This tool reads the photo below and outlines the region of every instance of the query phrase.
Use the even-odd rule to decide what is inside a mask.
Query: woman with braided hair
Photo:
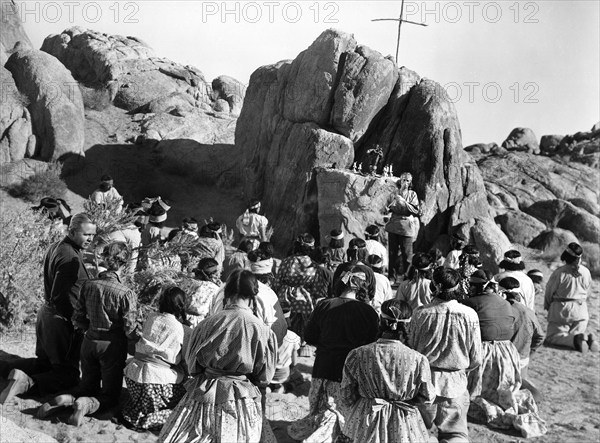
[[[361,267],[355,266],[341,274],[342,292],[340,296],[323,300],[318,303],[305,328],[305,339],[308,344],[316,346],[316,356],[313,367],[311,387],[309,394],[309,414],[304,418],[292,424],[288,429],[288,433],[293,439],[307,442],[344,441],[343,430],[345,410],[340,401],[340,387],[345,359],[350,352],[357,347],[376,341],[378,330],[378,315],[370,304],[371,298],[364,271]]]
[[[381,307],[380,330],[380,338],[375,342],[352,350],[346,359],[341,386],[341,399],[348,411],[343,432],[355,442],[380,442],[396,441],[421,443],[429,441],[430,436],[417,405],[422,404],[432,404],[435,398],[435,390],[432,384],[429,363],[426,357],[407,346],[408,328],[412,310],[406,302],[393,299],[384,302]]]
[[[204,320],[193,331],[185,353],[185,359],[192,379],[186,386],[187,392],[162,429],[158,442],[206,441],[217,442],[257,442],[261,437],[264,422],[260,388],[265,388],[274,376],[277,347],[275,335],[253,312],[259,283],[250,271],[236,270],[230,276],[225,286],[225,308]]]

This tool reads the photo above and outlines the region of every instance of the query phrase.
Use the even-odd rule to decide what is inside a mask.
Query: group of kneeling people
[[[431,279],[431,298],[413,311],[410,300],[395,298],[384,301],[376,310],[373,306],[372,272],[357,258],[339,265],[333,277],[333,293],[314,302],[314,308],[299,332],[306,343],[316,347],[307,417],[290,424],[288,432],[294,439],[308,441],[432,441],[431,428],[436,425],[440,441],[467,441],[467,415],[471,404],[478,407],[490,423],[500,427],[517,426],[527,437],[545,433],[532,396],[519,396],[523,372],[531,349],[540,345],[543,338],[536,320],[520,304],[517,279],[499,281],[505,289],[501,292],[491,274],[480,269],[468,276],[468,298],[463,290],[464,276],[457,270],[441,266],[426,270]],[[137,429],[161,430],[158,441],[276,441],[265,417],[266,388],[273,380],[282,356],[298,349],[286,341],[279,322],[265,320],[265,308],[274,309],[280,299],[248,269],[234,269],[212,301],[210,314],[192,329],[186,311],[188,304],[184,290],[170,286],[161,293],[157,312],[149,314],[140,333],[136,327],[137,300],[135,294],[121,282],[120,274],[129,262],[127,245],[117,242],[106,246],[103,255],[107,270],[97,279],[85,280],[73,307],[72,323],[85,333],[81,347],[82,380],[77,387],[41,405],[37,417],[46,418],[58,408],[73,406],[70,424],[81,425],[83,417],[106,407],[118,406],[124,377],[130,396],[120,412],[124,421]],[[138,337],[134,350],[128,348],[128,338]],[[525,421],[517,419],[527,407],[530,415]],[[285,274],[288,259],[294,264],[293,255],[282,262],[281,269]],[[582,276],[577,262],[575,279]],[[125,366],[128,351],[134,356]]]

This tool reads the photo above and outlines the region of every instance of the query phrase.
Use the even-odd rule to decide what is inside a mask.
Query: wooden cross
[[[398,21],[398,33],[397,40],[396,55],[395,60],[398,65],[398,59],[400,42],[401,32],[401,27],[404,22],[416,25],[423,26],[428,26],[427,24],[415,22],[408,20],[403,19],[404,5],[404,0],[402,0],[401,7],[400,18],[390,18],[374,19],[371,21]]]

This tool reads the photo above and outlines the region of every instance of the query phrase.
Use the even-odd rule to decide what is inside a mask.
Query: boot
[[[71,406],[75,403],[75,398],[69,394],[65,394],[54,397],[50,402],[45,403],[39,407],[36,416],[39,419],[44,419],[48,417],[54,410],[64,407]]]
[[[594,339],[593,335],[592,334],[588,334],[587,342],[588,344],[589,350],[592,352],[598,352],[600,348],[598,344]]]
[[[587,341],[587,337],[584,336],[584,334],[578,334],[574,336],[574,347],[575,349],[583,354],[586,354],[589,349],[589,346]]]
[[[99,408],[99,403],[97,399],[92,397],[79,397],[74,404],[74,411],[72,415],[68,418],[68,423],[74,426],[81,426],[82,423],[85,416],[95,413]]]
[[[13,398],[17,395],[22,394],[26,392],[33,386],[34,382],[27,374],[22,371],[18,369],[12,369],[8,376],[9,383],[6,387],[0,394],[0,404],[4,404]]]

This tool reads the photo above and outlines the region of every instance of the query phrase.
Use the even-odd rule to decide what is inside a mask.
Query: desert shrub
[[[42,197],[64,198],[67,190],[67,185],[61,177],[62,169],[62,165],[58,162],[49,164],[47,170],[39,171],[19,183],[12,186],[8,189],[9,194],[14,197],[23,199],[34,203],[38,203]]]
[[[43,277],[43,261],[46,251],[52,243],[61,239],[63,232],[59,226],[47,219],[47,216],[28,210],[14,214],[7,211],[0,211],[0,280],[0,331],[14,330],[18,331],[35,322],[36,313],[44,298]]]

